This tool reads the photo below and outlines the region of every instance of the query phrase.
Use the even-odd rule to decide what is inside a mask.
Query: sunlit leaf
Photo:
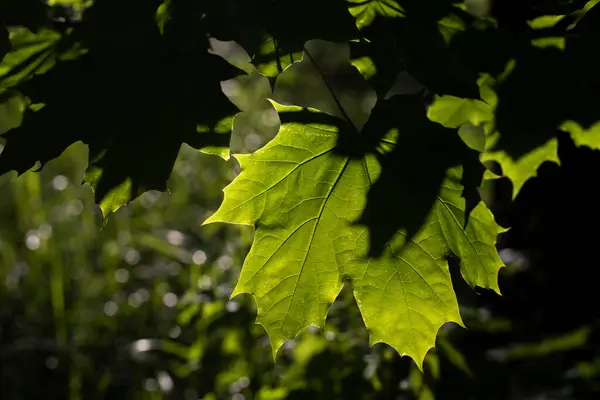
[[[494,247],[496,236],[501,230],[495,223],[489,210],[480,202],[465,228],[464,200],[461,196],[460,169],[449,170],[436,202],[422,230],[408,242],[406,232],[400,231],[390,240],[381,258],[368,258],[369,231],[354,223],[364,208],[369,188],[380,174],[380,165],[372,154],[358,160],[336,155],[337,130],[332,125],[294,122],[308,116],[298,108],[278,106],[283,123],[278,136],[262,149],[250,155],[237,156],[243,171],[225,190],[225,200],[217,212],[204,223],[225,222],[255,226],[256,232],[253,246],[244,264],[240,279],[233,294],[253,293],[258,305],[257,322],[265,327],[270,336],[275,354],[285,340],[293,338],[309,325],[323,326],[328,308],[340,292],[344,276],[351,280],[359,307],[371,336],[371,343],[387,342],[402,354],[411,356],[421,367],[426,352],[433,346],[436,334],[441,325],[449,321],[462,324],[445,257],[450,250],[461,258],[461,271],[469,283],[498,290],[497,273],[502,264]]]

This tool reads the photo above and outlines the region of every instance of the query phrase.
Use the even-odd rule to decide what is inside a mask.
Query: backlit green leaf
[[[556,138],[552,138],[545,144],[536,148],[528,153],[515,160],[507,152],[499,150],[489,150],[482,154],[482,161],[496,161],[501,166],[503,175],[511,180],[513,188],[512,197],[516,198],[526,181],[536,176],[538,168],[545,162],[553,162],[559,164],[558,151],[558,143]],[[496,139],[493,136],[492,141]]]
[[[600,121],[593,124],[588,129],[584,129],[582,126],[573,121],[566,121],[561,127],[561,129],[569,133],[570,133],[572,139],[577,146],[586,146],[591,148],[595,150],[600,150]]]
[[[378,179],[381,169],[376,157],[370,154],[358,159],[337,155],[334,151],[339,130],[331,124],[298,122],[317,113],[277,105],[282,121],[280,132],[274,140],[253,154],[237,156],[243,171],[225,190],[225,199],[221,208],[204,223],[225,222],[254,226],[256,230],[254,243],[246,260],[238,283],[233,294],[252,293],[258,305],[258,322],[265,327],[270,336],[275,354],[285,340],[291,339],[309,325],[323,326],[328,308],[340,292],[345,277],[352,282],[355,296],[373,343],[386,342],[403,354],[412,357],[421,368],[426,352],[433,346],[438,329],[447,321],[462,324],[445,257],[450,251],[460,257],[462,274],[469,284],[498,290],[497,273],[502,264],[495,249],[496,235],[502,231],[495,223],[490,211],[480,202],[472,212],[466,227],[460,167],[449,170],[433,207],[421,230],[408,241],[406,232],[400,230],[389,242],[380,258],[368,258],[369,230],[355,223],[364,208],[371,184]]]
[[[484,122],[490,121],[493,116],[493,110],[490,105],[480,100],[460,98],[453,96],[445,95],[437,98],[428,110],[427,117],[432,121],[437,122],[448,128],[458,128],[468,122],[474,125],[478,125]]]

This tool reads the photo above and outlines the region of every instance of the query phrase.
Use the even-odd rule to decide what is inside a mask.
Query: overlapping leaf
[[[319,39],[337,42],[347,41],[357,37],[357,28],[344,0],[280,0],[276,1],[262,0],[255,1],[239,0],[211,0],[206,2],[206,11],[210,34],[220,40],[234,40],[245,48],[260,72],[269,77],[275,77],[293,62],[299,59],[305,42],[312,39]]]
[[[438,199],[440,188],[447,176],[449,169],[460,167],[463,172],[459,180],[463,189],[459,194],[465,201],[463,208],[466,217],[462,223],[466,226],[470,213],[481,201],[478,189],[481,184],[485,169],[479,160],[479,152],[471,149],[462,142],[456,129],[448,129],[427,119],[424,102],[420,94],[395,96],[385,101],[379,101],[374,110],[361,135],[366,137],[379,138],[388,143],[389,131],[397,132],[398,137],[392,150],[378,157],[382,168],[381,175],[370,190],[368,196],[368,201],[359,221],[370,229],[369,254],[379,256],[398,230],[405,231],[410,239],[422,229]]]
[[[391,87],[398,73],[404,70],[433,93],[454,95],[462,97],[477,97],[477,76],[469,64],[464,61],[461,53],[456,51],[450,47],[450,41],[454,35],[465,29],[464,13],[450,2],[442,1],[353,1],[349,2],[349,10],[356,18],[356,22],[361,34],[366,40],[354,44],[354,57],[369,57],[374,66],[374,76],[370,79],[379,96],[383,97]]]
[[[246,72],[247,74],[225,81],[221,82],[222,90],[232,103],[236,105],[240,111],[233,119],[233,126],[231,139],[229,147],[214,148],[215,151],[225,159],[229,159],[231,154],[241,154],[255,151],[275,136],[279,128],[279,117],[273,106],[267,99],[271,97],[272,91],[268,78],[258,72],[254,65],[252,65],[250,57],[239,44],[232,41],[226,42],[211,39],[211,52],[225,58],[228,62]],[[202,151],[207,153],[209,149],[205,147]]]
[[[376,96],[374,92],[354,65],[349,62],[350,46],[346,43],[335,43],[319,40],[307,41],[304,47],[304,53],[300,61],[293,64],[277,79],[272,99],[282,104],[304,106],[318,109],[325,113],[336,116],[349,122],[359,130],[364,126],[376,101]]]

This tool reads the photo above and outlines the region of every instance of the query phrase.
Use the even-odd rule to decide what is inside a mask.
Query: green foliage
[[[243,171],[226,190],[222,206],[207,222],[219,221],[255,226],[255,238],[234,294],[252,292],[258,304],[258,321],[269,331],[274,351],[309,325],[323,326],[329,307],[349,280],[372,342],[386,342],[421,365],[441,325],[447,322],[462,323],[446,259],[458,257],[462,276],[468,284],[498,291],[497,274],[502,265],[494,244],[502,229],[481,199],[480,190],[486,179],[504,176],[512,181],[514,198],[545,161],[560,163],[557,137],[567,131],[576,145],[600,150],[598,114],[600,82],[596,49],[600,40],[600,10],[595,1],[504,2],[431,0],[365,1],[130,0],[98,0],[68,8],[52,8],[37,2],[9,2],[1,7],[4,27],[0,35],[0,95],[5,100],[0,111],[10,119],[0,125],[6,145],[0,156],[0,174],[13,170],[23,174],[39,162],[42,166],[79,140],[89,147],[89,164],[84,181],[91,185],[104,217],[149,190],[164,190],[182,143],[225,157],[241,151],[230,131],[252,126],[253,115],[273,113],[265,98],[274,99],[282,123],[276,138],[250,155],[236,155]],[[246,50],[252,65],[227,62],[212,51],[209,38],[237,42]],[[223,94],[222,85],[255,79],[253,104],[240,106],[234,93]],[[348,57],[315,56],[312,39],[348,43]],[[276,81],[271,93],[260,73]]]

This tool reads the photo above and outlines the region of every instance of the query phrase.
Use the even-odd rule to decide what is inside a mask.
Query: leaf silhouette
[[[357,37],[357,28],[344,0],[280,0],[276,1],[264,0],[253,1],[241,0],[212,0],[207,2],[208,27],[211,35],[220,40],[235,41],[244,47],[261,73],[269,77],[275,77],[301,56],[305,42],[312,39],[319,39],[337,42],[347,41]]]
[[[20,127],[6,133],[7,145],[0,157],[0,174],[13,169],[23,173],[39,161],[43,164],[59,155],[72,143],[81,140],[89,146],[91,164],[85,179],[92,185],[105,216],[147,190],[164,190],[181,144],[186,143],[196,148],[214,145],[229,145],[228,129],[223,121],[238,111],[221,92],[220,83],[242,72],[219,57],[208,53],[208,41],[199,24],[201,17],[191,3],[184,1],[172,1],[170,18],[162,36],[154,17],[160,2],[139,0],[126,2],[111,0],[97,2],[85,12],[83,20],[71,34],[88,51],[76,59],[59,63],[46,73],[19,85],[19,90],[35,103],[43,103],[44,107],[36,111],[28,110]]]

